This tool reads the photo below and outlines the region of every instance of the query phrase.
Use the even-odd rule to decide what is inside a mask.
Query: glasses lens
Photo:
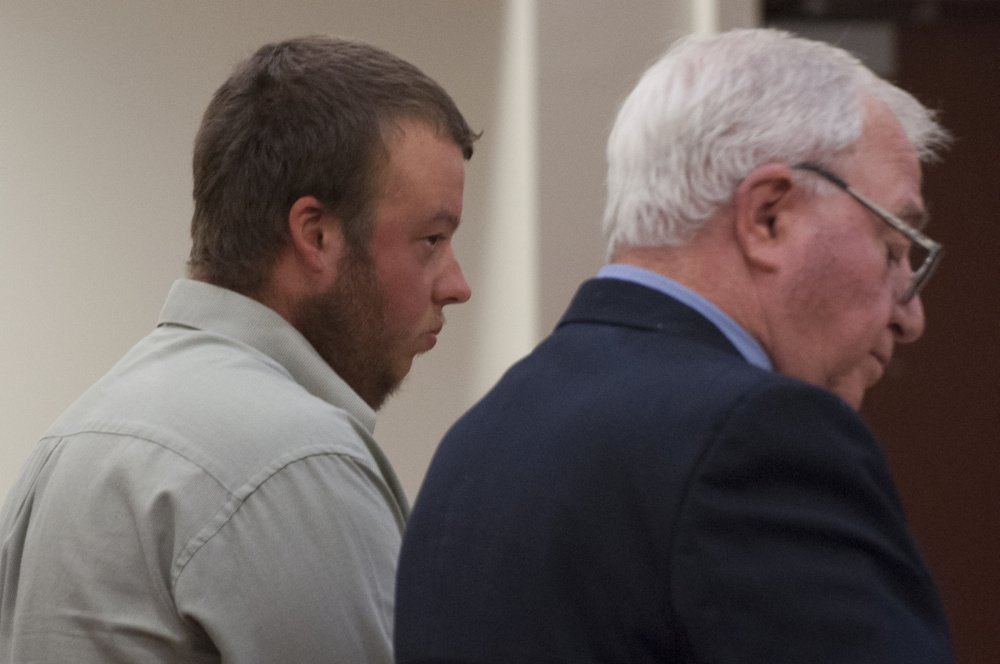
[[[932,251],[921,248],[921,255],[925,256],[922,263],[911,260],[911,262],[914,266],[914,270],[910,288],[904,296],[904,301],[908,301],[920,292],[932,275],[940,261],[943,251],[939,247]]]
[[[918,244],[913,243],[910,248],[908,256],[911,270],[915,275],[925,264],[930,255],[930,253],[928,249]]]

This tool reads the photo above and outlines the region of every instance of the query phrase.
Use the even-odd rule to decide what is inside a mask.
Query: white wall
[[[152,327],[170,282],[183,274],[188,245],[191,145],[204,105],[235,63],[264,42],[303,34],[334,34],[367,40],[414,62],[448,89],[473,126],[485,132],[468,167],[464,222],[455,244],[475,294],[470,304],[449,311],[449,323],[435,351],[415,363],[412,375],[380,415],[376,435],[393,460],[410,495],[414,496],[433,449],[445,429],[554,324],[577,284],[599,268],[602,250],[598,223],[603,203],[603,145],[615,108],[641,71],[673,38],[691,30],[756,23],[756,0],[356,0],[170,0],[1,0],[0,9],[0,273],[0,495],[5,494],[36,439],[61,410]]]

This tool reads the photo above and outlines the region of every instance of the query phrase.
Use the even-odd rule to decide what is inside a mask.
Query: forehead
[[[385,152],[384,157],[384,170],[386,174],[399,176],[403,172],[410,170],[418,171],[433,170],[440,167],[443,162],[454,162],[457,155],[459,164],[464,167],[461,149],[446,133],[442,133],[436,125],[425,121],[414,119],[401,119],[391,123],[384,133]]]
[[[390,227],[416,227],[426,222],[445,219],[456,225],[461,216],[464,184],[464,161],[460,147],[430,124],[417,121],[405,121],[399,123],[391,138],[387,142],[387,157],[382,170],[376,202],[377,226],[384,229]]]
[[[866,114],[862,134],[850,154],[864,166],[892,170],[902,177],[915,178],[919,181],[921,171],[919,157],[916,149],[907,137],[900,123],[888,107],[880,102],[869,101],[866,105]]]
[[[915,225],[923,225],[924,209],[921,195],[922,173],[918,153],[906,136],[899,122],[888,108],[880,102],[869,102],[866,106],[866,119],[862,135],[849,153],[842,158],[841,174],[855,190],[870,198]]]

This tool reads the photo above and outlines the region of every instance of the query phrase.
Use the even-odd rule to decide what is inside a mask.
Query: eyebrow
[[[431,221],[442,221],[449,224],[454,231],[460,224],[460,218],[451,212],[445,209],[440,209],[428,219]]]

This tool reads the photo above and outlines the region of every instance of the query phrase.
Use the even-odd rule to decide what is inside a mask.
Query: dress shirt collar
[[[729,316],[716,306],[697,293],[675,281],[655,272],[634,266],[618,263],[612,263],[603,267],[598,273],[598,278],[612,278],[636,283],[661,292],[692,308],[713,323],[736,348],[747,361],[753,365],[768,370],[773,370],[773,366],[768,356],[758,342]]]
[[[335,373],[301,334],[277,312],[257,301],[227,289],[203,282],[187,279],[178,279],[172,286],[160,315],[158,326],[179,325],[215,333],[247,344],[280,364],[295,381],[315,396],[348,412],[372,435],[375,423],[375,411],[345,382]]]

